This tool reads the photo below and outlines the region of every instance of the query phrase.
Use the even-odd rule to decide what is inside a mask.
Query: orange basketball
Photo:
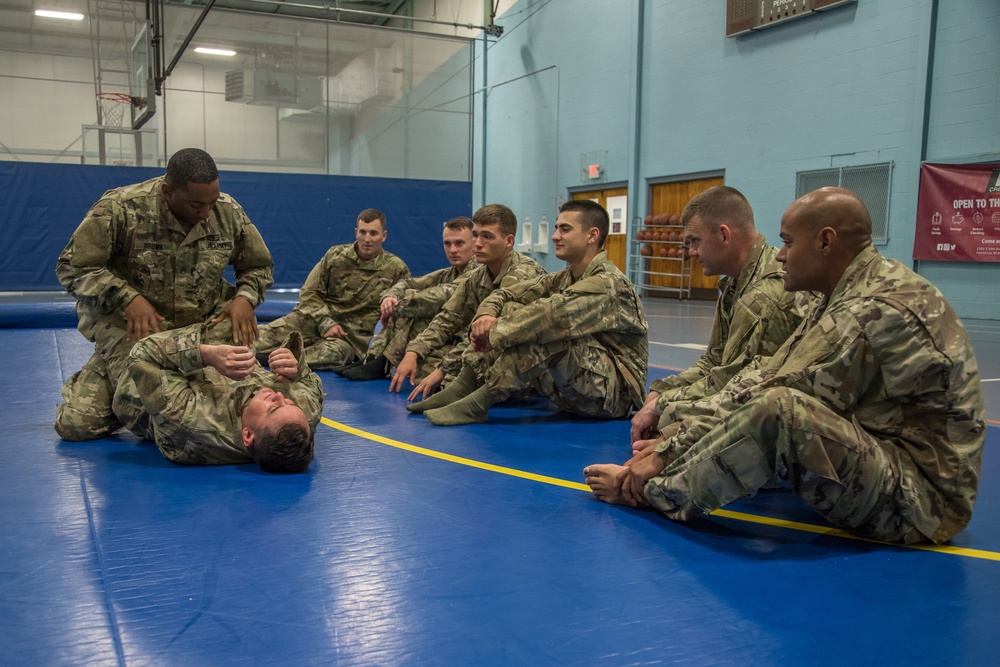
[[[669,216],[669,224],[676,226],[681,226],[681,216],[677,214]]]
[[[646,214],[644,221],[647,226],[651,225],[653,220],[653,216],[652,214],[648,214],[647,216]]]
[[[670,256],[669,252],[670,248],[666,246],[661,246],[658,250],[657,254],[661,257],[668,257]]]
[[[649,244],[643,244],[640,250],[640,255],[645,256],[653,256],[653,247]]]

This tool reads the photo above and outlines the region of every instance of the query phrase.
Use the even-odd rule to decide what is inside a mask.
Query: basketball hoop
[[[136,99],[125,93],[111,92],[103,92],[95,94],[101,106],[101,125],[107,129],[123,129],[125,110],[136,104]]]

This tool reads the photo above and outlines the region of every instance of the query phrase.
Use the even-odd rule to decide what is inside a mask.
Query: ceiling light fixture
[[[84,15],[79,13],[47,10],[38,9],[34,13],[35,15],[41,17],[61,19],[79,21],[83,19]]]
[[[212,55],[215,55],[231,57],[236,55],[236,51],[225,49],[202,47],[198,47],[193,50],[197,53]]]

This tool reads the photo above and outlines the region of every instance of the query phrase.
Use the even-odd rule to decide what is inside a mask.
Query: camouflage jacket
[[[295,310],[309,316],[316,324],[317,334],[321,335],[332,326],[339,324],[347,331],[349,340],[357,355],[363,355],[380,316],[379,306],[381,294],[392,285],[409,277],[409,269],[399,257],[385,250],[372,259],[364,260],[357,254],[356,243],[332,246],[310,272],[300,291],[300,298]]]
[[[890,460],[899,466],[906,519],[932,542],[944,542],[968,524],[976,496],[985,436],[984,409],[976,358],[963,325],[942,294],[933,285],[904,266],[868,247],[855,258],[826,302],[819,304],[773,357],[748,366],[720,392],[706,401],[669,404],[664,412],[677,421],[684,420],[679,434],[658,445],[660,451],[675,443],[686,449],[749,399],[770,387],[788,387],[818,399],[877,439]]]
[[[246,380],[234,381],[203,365],[200,350],[205,325],[195,325],[149,336],[138,342],[131,351],[128,371],[148,418],[135,421],[145,426],[136,435],[153,440],[166,458],[178,464],[204,465],[244,463],[253,461],[241,438],[241,414],[257,389],[267,387],[280,391],[303,410],[313,430],[319,422],[323,406],[322,382],[303,360],[301,352],[301,338],[296,332],[284,346],[293,348],[299,360],[298,376],[280,383],[275,374],[257,367]]]
[[[683,372],[654,381],[649,390],[661,393],[658,402],[658,407],[675,400],[693,400],[718,391],[738,372],[756,356],[772,356],[800,323],[808,309],[810,294],[803,292],[788,292],[784,290],[781,264],[776,261],[777,249],[767,244],[764,235],[758,235],[737,279],[727,276],[720,280],[720,294],[716,307],[712,331],[706,351],[694,365]]]
[[[141,293],[173,328],[203,322],[233,296],[232,286],[223,279],[223,272],[228,264],[234,267],[237,284],[235,294],[244,297],[255,307],[264,300],[265,291],[273,283],[273,262],[265,243],[238,203],[226,194],[220,196],[207,219],[196,224],[188,232],[169,209],[161,191],[164,176],[141,183],[110,190],[92,207],[58,258],[56,272],[62,286],[77,298],[81,332],[92,340],[87,329],[103,315],[121,309]]]
[[[480,265],[467,272],[466,278],[458,282],[454,291],[425,330],[418,335],[407,347],[407,352],[414,352],[422,359],[427,357],[432,351],[447,345],[456,345],[456,339],[464,341],[468,329],[478,308],[485,298],[496,289],[509,286],[545,274],[544,269],[532,259],[513,250],[501,267],[497,275],[493,275],[485,265]]]
[[[498,289],[482,302],[475,317],[490,316],[499,318],[489,335],[494,348],[501,350],[525,343],[545,344],[550,342],[592,336],[609,351],[620,374],[629,388],[636,409],[642,406],[646,383],[648,352],[648,326],[641,301],[633,285],[609,259],[605,251],[601,251],[589,264],[579,279],[574,278],[570,268],[529,281]],[[505,314],[504,305],[514,302],[523,306]]]
[[[473,258],[461,273],[453,266],[446,267],[418,277],[399,281],[380,295],[380,301],[390,296],[396,298],[398,302],[395,311],[399,317],[414,318],[430,318],[440,312],[441,308],[454,291],[458,281],[465,279],[478,265]]]

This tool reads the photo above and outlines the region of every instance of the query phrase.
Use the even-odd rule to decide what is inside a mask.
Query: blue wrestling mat
[[[910,549],[865,542],[833,532],[788,492],[772,491],[685,526],[650,512],[609,506],[595,500],[581,481],[585,464],[627,459],[628,422],[585,421],[553,411],[544,400],[521,401],[494,407],[488,424],[442,428],[404,410],[405,396],[388,393],[388,381],[354,383],[321,372],[328,398],[316,442],[316,459],[305,476],[271,476],[248,466],[193,468],[171,465],[150,445],[125,434],[89,443],[62,443],[51,427],[61,382],[84,363],[92,348],[75,329],[0,330],[7,361],[0,405],[5,465],[0,470],[0,665],[209,665],[242,664],[306,665],[779,665],[995,665],[994,631],[1000,613],[999,428],[989,426],[983,485],[972,524],[949,548]]]

